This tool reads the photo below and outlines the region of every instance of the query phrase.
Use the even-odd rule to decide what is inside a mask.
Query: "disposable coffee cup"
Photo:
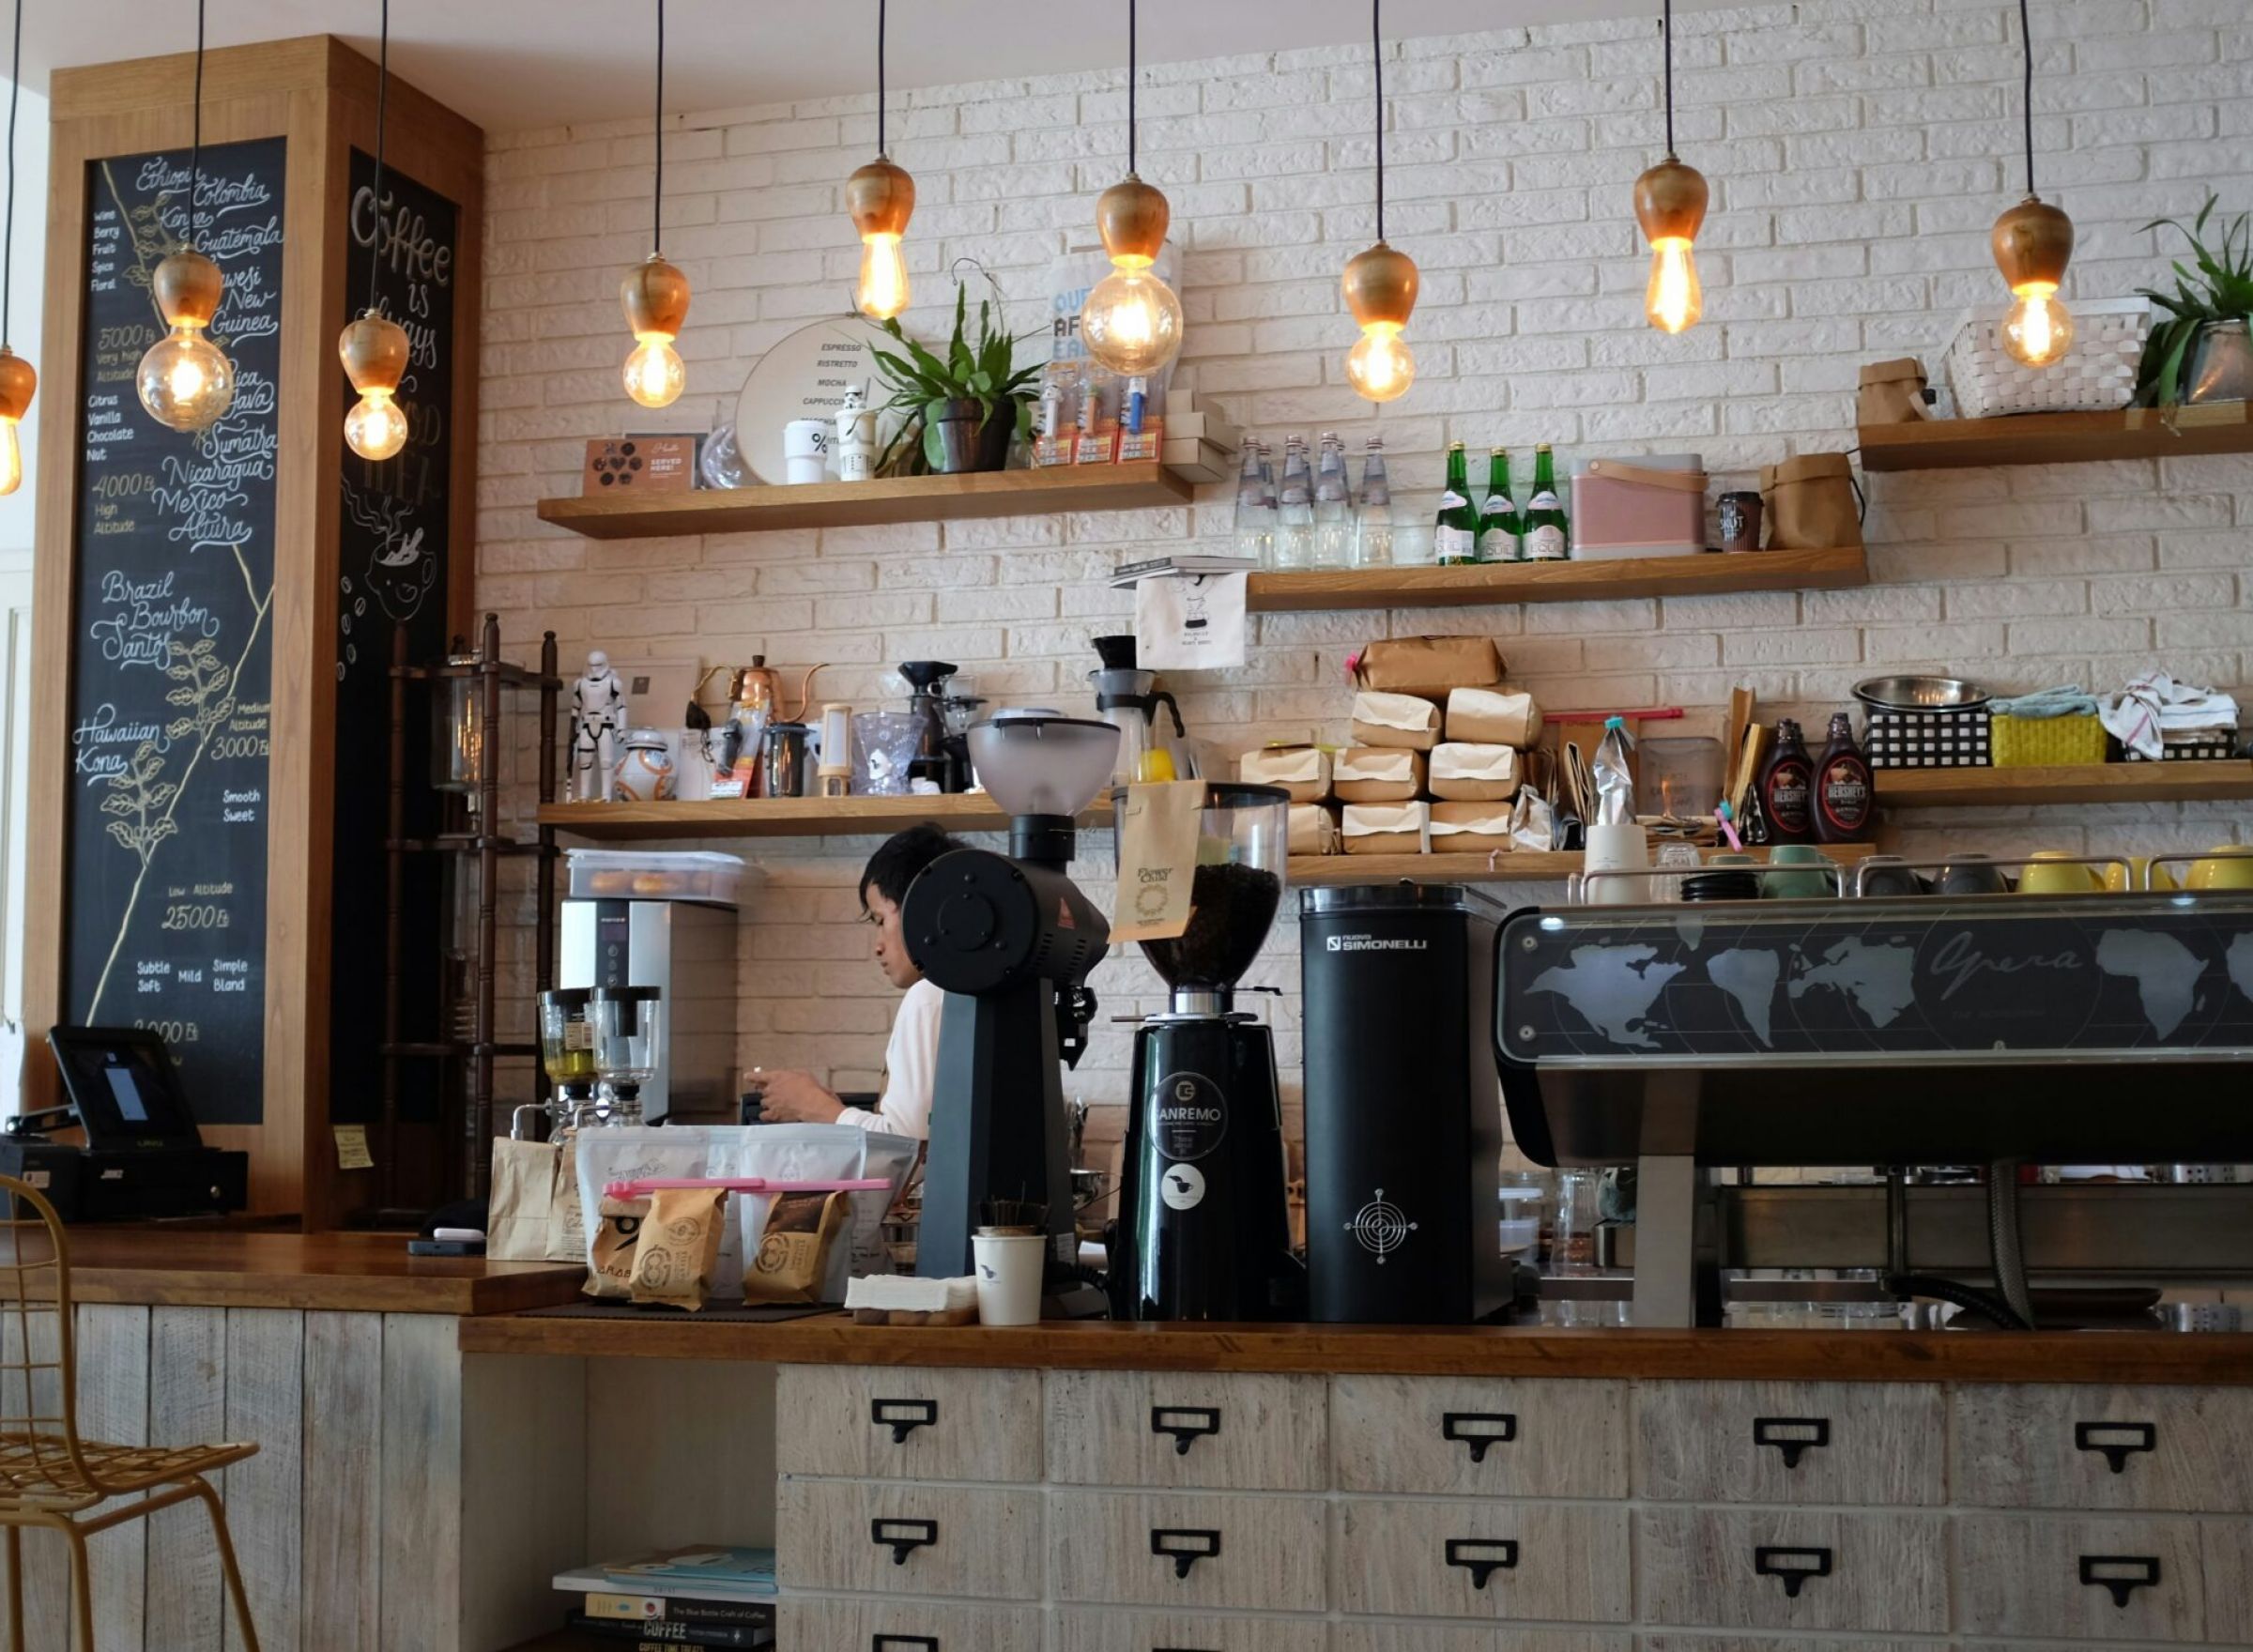
[[[989,1326],[1029,1325],[1039,1322],[1048,1238],[1041,1233],[980,1231],[973,1234],[973,1265],[980,1323]]]
[[[1648,834],[1637,822],[1597,823],[1586,827],[1584,873],[1589,875],[1604,872],[1643,872],[1649,868]],[[1654,898],[1653,880],[1638,877],[1587,877],[1584,884],[1587,905],[1631,905],[1648,903]]]
[[[822,420],[804,419],[788,421],[784,430],[784,452],[787,481],[793,484],[820,482],[825,479],[828,454],[833,434],[830,424]]]

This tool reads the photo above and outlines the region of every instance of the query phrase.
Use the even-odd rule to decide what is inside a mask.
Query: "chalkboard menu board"
[[[153,269],[188,237],[191,167],[187,149],[90,162],[70,699],[73,776],[69,805],[66,1018],[75,1023],[154,1028],[171,1044],[194,1116],[203,1124],[258,1124],[263,1114],[268,768],[284,145],[277,138],[202,149],[196,242],[225,273],[225,296],[211,330],[237,364],[233,406],[211,429],[192,436],[164,429],[142,410],[132,383],[138,359],[162,331],[148,288]]]
[[[378,203],[371,157],[354,151],[349,224],[352,253],[345,266],[345,311],[356,315],[370,306],[370,256],[376,258],[376,306],[409,334],[410,360],[395,399],[409,420],[408,443],[393,459],[372,463],[351,452],[340,435],[341,533],[335,605],[336,737],[330,1030],[331,1116],[345,1121],[374,1117],[382,1030],[390,681],[394,635],[405,629],[410,664],[432,665],[447,652],[458,206],[388,165]],[[444,898],[439,866],[427,857],[409,857],[403,903],[404,1023],[408,1038],[434,1036]],[[425,837],[437,829],[437,801],[421,782],[427,770],[427,716],[415,713],[408,722],[408,836]],[[428,1063],[410,1063],[402,1070],[402,1108],[408,1118],[433,1115],[437,1073]],[[410,710],[422,713],[419,690]]]

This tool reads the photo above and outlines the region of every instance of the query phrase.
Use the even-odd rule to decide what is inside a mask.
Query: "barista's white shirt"
[[[878,1109],[848,1109],[838,1122],[922,1140],[928,1138],[941,1028],[945,994],[927,979],[917,982],[907,990],[897,1013],[887,1047],[885,1062],[885,1087]]]

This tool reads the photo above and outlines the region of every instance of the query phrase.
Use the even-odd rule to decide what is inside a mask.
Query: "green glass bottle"
[[[1534,561],[1564,560],[1569,557],[1568,519],[1556,487],[1552,450],[1546,443],[1537,446],[1533,492],[1523,516],[1524,558]]]
[[[1456,440],[1449,445],[1446,473],[1446,489],[1440,500],[1434,527],[1434,558],[1440,565],[1460,566],[1477,562],[1479,515],[1469,497],[1464,443]]]
[[[1501,447],[1490,450],[1490,470],[1487,494],[1481,507],[1477,551],[1478,560],[1483,563],[1511,562],[1523,558],[1521,516],[1511,494],[1507,451]]]

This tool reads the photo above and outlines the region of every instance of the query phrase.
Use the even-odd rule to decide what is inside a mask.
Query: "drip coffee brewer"
[[[1113,1317],[1135,1320],[1253,1321],[1295,1317],[1303,1298],[1303,1271],[1292,1254],[1286,1195],[1287,1172],[1272,1038],[1268,1027],[1234,1006],[1237,984],[1256,960],[1282,901],[1287,852],[1289,793],[1279,788],[1211,782],[1200,814],[1190,917],[1181,937],[1139,943],[1172,992],[1169,1010],[1146,1019],[1136,1036],[1127,1139],[1110,1274]]]
[[[1137,640],[1133,635],[1098,636],[1092,639],[1102,665],[1087,676],[1096,695],[1098,715],[1120,729],[1121,742],[1113,781],[1120,786],[1195,777],[1195,767],[1187,755],[1185,725],[1172,693],[1157,688],[1156,673],[1136,668]],[[1161,707],[1170,714],[1172,737],[1169,740],[1157,717]]]
[[[947,749],[947,726],[945,714],[945,688],[958,669],[953,664],[936,661],[910,661],[899,664],[897,672],[912,691],[908,714],[917,722],[917,743],[908,764],[908,781],[928,781],[943,793],[958,793],[968,784]]]

